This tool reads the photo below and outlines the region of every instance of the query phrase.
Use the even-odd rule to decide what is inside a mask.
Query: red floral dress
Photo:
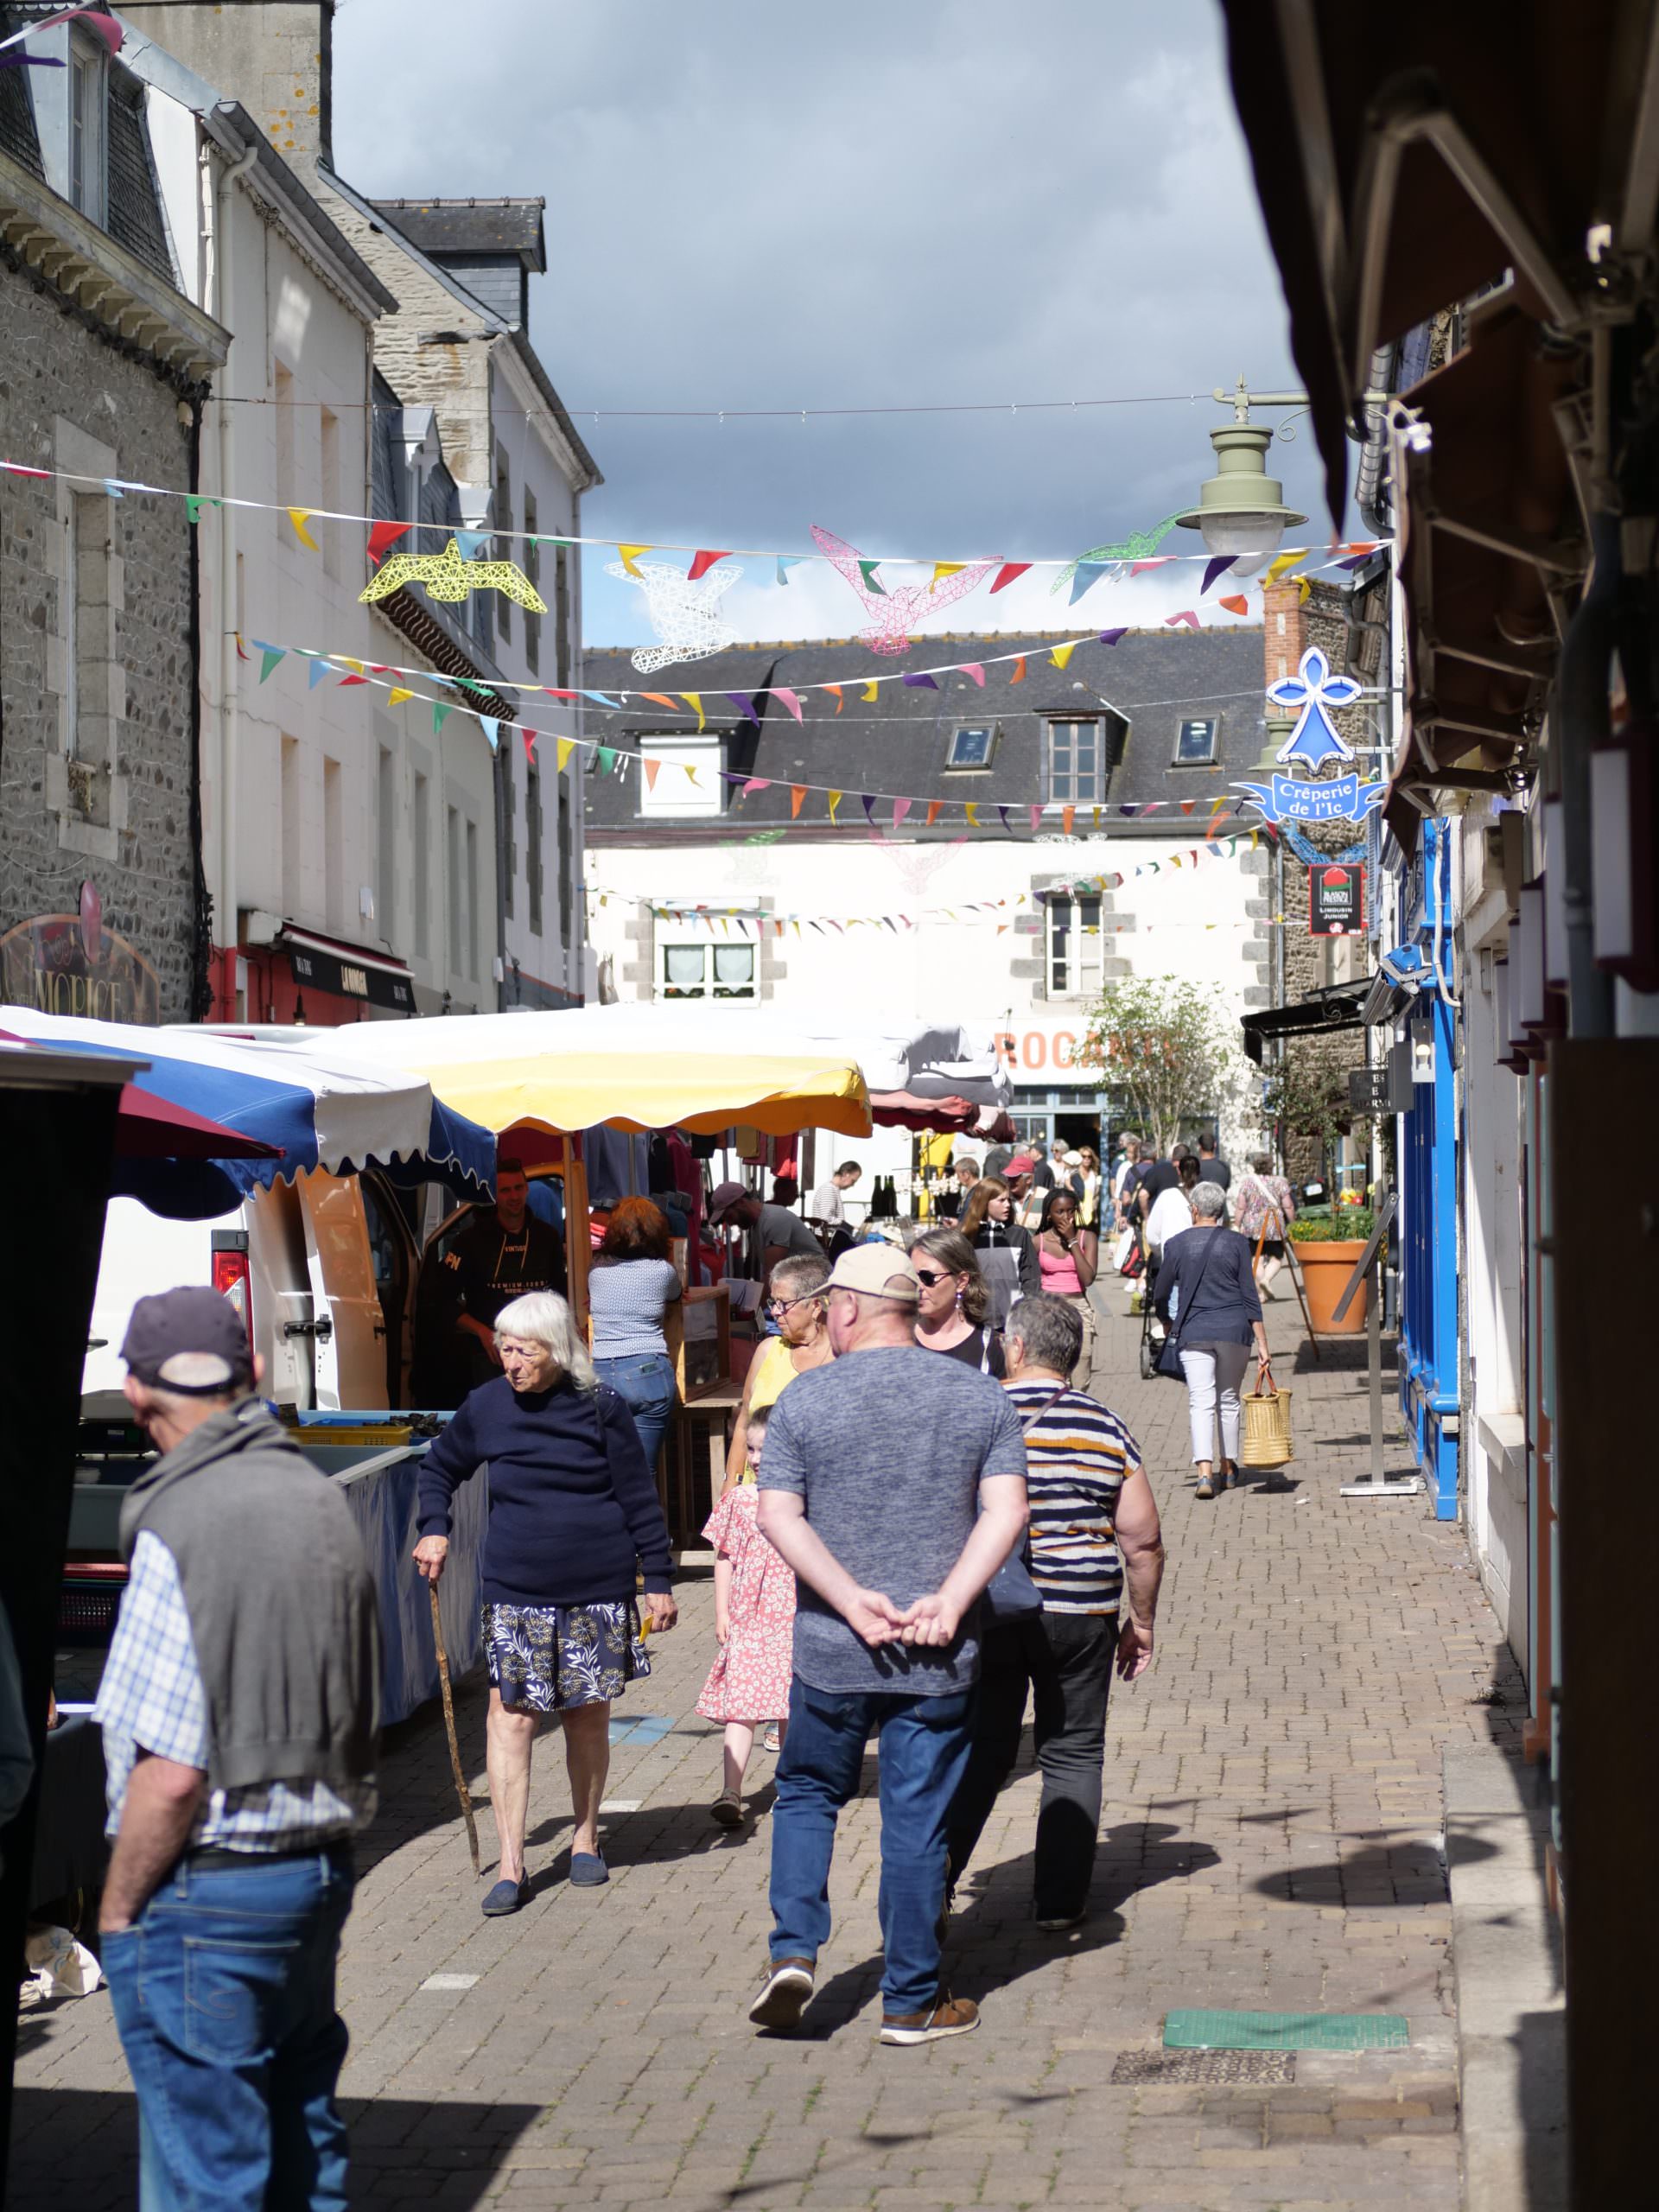
[[[786,1718],[791,1678],[796,1589],[794,1574],[758,1529],[758,1489],[752,1481],[732,1485],[718,1503],[702,1533],[706,1541],[731,1562],[733,1571],[728,1605],[729,1634],[712,1668],[696,1706],[699,1714],[712,1720],[753,1722]]]

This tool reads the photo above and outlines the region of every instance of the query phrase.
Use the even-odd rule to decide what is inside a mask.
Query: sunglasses
[[[799,1304],[815,1302],[823,1298],[825,1294],[821,1291],[800,1295],[791,1299],[780,1300],[774,1297],[766,1299],[765,1310],[772,1315],[780,1315]]]
[[[950,1279],[948,1274],[944,1272],[933,1272],[917,1267],[915,1270],[918,1281],[925,1287],[932,1287]]]

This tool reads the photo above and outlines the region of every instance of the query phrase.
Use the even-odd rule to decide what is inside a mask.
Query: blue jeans
[[[315,1854],[200,1870],[181,1860],[130,1928],[102,1939],[102,1961],[141,2114],[140,2212],[345,2212],[348,2145],[334,2094],[348,2039],[334,2006],[337,1948],[354,1889],[348,1854],[321,1851]]]
[[[648,1466],[655,1477],[658,1452],[677,1399],[674,1363],[665,1354],[595,1358],[594,1366],[600,1379],[619,1393],[630,1408]]]
[[[945,1895],[947,1819],[969,1756],[975,1700],[971,1688],[942,1696],[835,1693],[812,1688],[796,1676],[791,1684],[787,1735],[776,1771],[771,1871],[772,1956],[816,1959],[830,1930],[828,1885],[838,1812],[858,1790],[865,1743],[874,1732],[879,1744],[881,1870],[878,1907],[886,1957],[882,1988],[886,2015],[909,2015],[931,2010],[938,1993],[940,1950],[938,1926]]]

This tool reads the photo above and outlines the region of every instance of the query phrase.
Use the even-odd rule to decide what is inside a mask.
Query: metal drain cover
[[[1121,2053],[1116,2061],[1110,2079],[1114,2084],[1261,2083],[1287,2085],[1295,2082],[1295,2052],[1284,2050],[1154,2050]]]

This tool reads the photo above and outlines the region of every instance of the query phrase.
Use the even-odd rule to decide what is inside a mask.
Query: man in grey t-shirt
[[[912,2045],[967,2031],[978,2024],[976,2006],[944,1995],[938,1982],[947,1815],[969,1752],[978,1656],[976,1599],[1023,1535],[1027,1516],[1024,1447],[1019,1419],[1000,1387],[971,1368],[920,1349],[913,1337],[919,1284],[912,1263],[893,1248],[874,1243],[845,1252],[829,1277],[828,1327],[836,1362],[798,1376],[773,1408],[760,1476],[759,1525],[798,1579],[792,1690],[772,1819],[771,1965],[748,2013],[758,2026],[793,2028],[813,1993],[817,1957],[830,1930],[827,1883],[839,1810],[859,1789],[864,1746],[874,1732],[880,1749],[883,2043]]]
[[[762,1281],[768,1280],[772,1269],[782,1259],[791,1256],[823,1257],[823,1248],[805,1220],[779,1205],[764,1202],[734,1181],[720,1184],[711,1195],[708,1218],[717,1228],[735,1224],[755,1235]]]

